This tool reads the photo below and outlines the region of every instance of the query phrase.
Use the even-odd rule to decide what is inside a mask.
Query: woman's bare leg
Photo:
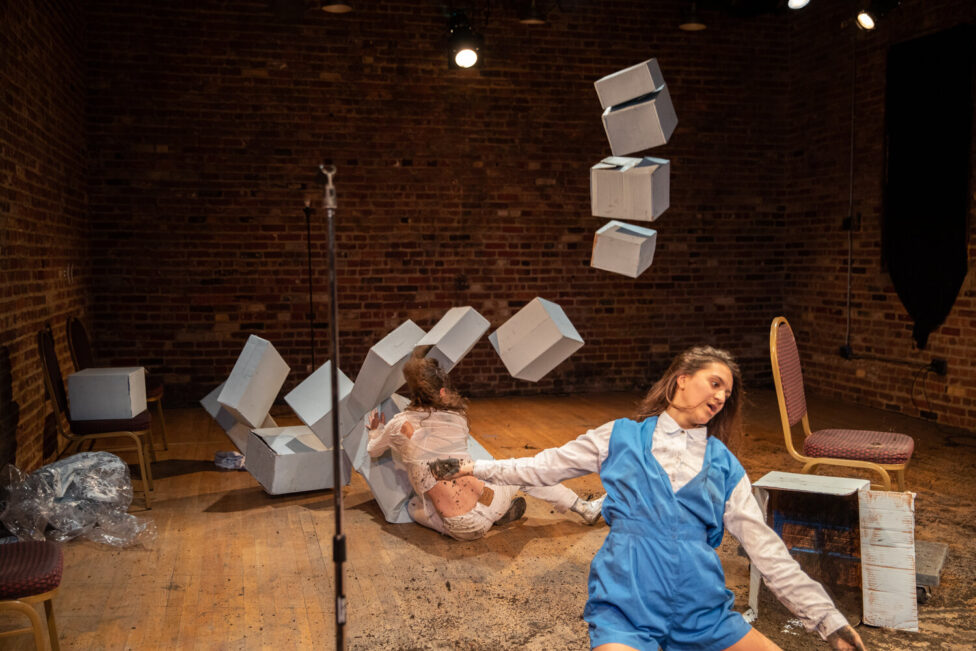
[[[753,628],[742,638],[736,643],[726,649],[726,651],[781,651],[781,648],[770,640],[760,632]]]

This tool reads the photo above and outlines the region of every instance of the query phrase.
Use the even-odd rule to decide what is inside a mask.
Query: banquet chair
[[[0,544],[0,612],[7,611],[22,614],[30,620],[31,626],[0,632],[0,638],[33,632],[35,648],[39,651],[45,650],[43,625],[33,604],[44,603],[50,644],[53,651],[59,651],[59,646],[52,601],[61,582],[63,566],[63,555],[59,545],[49,541],[27,541]]]
[[[891,473],[895,474],[898,490],[905,491],[905,472],[914,450],[914,440],[908,435],[890,432],[844,429],[827,429],[811,431],[807,410],[799,354],[793,332],[786,318],[781,316],[772,321],[769,340],[771,363],[784,436],[787,450],[792,457],[804,464],[801,473],[808,473],[820,465],[841,466],[866,469],[878,474],[881,479],[880,486],[885,490],[891,490]],[[794,447],[792,427],[801,422],[804,438],[801,452]]]
[[[70,316],[67,321],[66,330],[70,353],[76,372],[96,366],[88,333],[83,323],[76,317]],[[165,387],[162,381],[152,376],[147,372],[146,379],[146,400],[149,406],[155,410],[155,416],[158,420],[160,432],[162,437],[162,450],[168,450],[168,446],[164,416],[161,402],[164,394]]]
[[[152,450],[151,431],[151,416],[148,409],[129,419],[85,420],[71,420],[67,395],[55,347],[53,333],[49,326],[38,332],[37,338],[38,350],[41,359],[46,390],[52,404],[57,431],[69,442],[62,454],[84,443],[106,438],[129,438],[134,445],[115,449],[119,451],[134,450],[137,454],[146,509],[150,509],[150,493],[153,489],[153,480],[146,450]]]

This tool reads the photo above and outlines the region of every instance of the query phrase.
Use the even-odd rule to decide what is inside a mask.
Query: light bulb
[[[458,51],[455,55],[455,63],[462,68],[471,68],[477,61],[478,55],[474,50],[466,48]]]

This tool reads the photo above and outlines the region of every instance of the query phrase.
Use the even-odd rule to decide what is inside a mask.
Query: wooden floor
[[[170,446],[154,467],[157,487],[151,511],[143,511],[137,497],[132,513],[154,520],[159,536],[150,546],[119,550],[78,540],[64,545],[65,570],[55,609],[62,649],[320,649],[333,647],[334,570],[331,553],[334,517],[331,491],[270,497],[246,471],[221,471],[212,464],[215,451],[233,449],[228,439],[202,408],[167,410]],[[344,495],[349,558],[344,572],[348,605],[347,644],[352,649],[587,649],[586,625],[580,618],[585,599],[588,564],[607,533],[604,523],[588,528],[574,514],[557,514],[545,503],[530,499],[526,519],[495,529],[483,540],[460,544],[416,525],[387,525],[361,477],[355,474]],[[976,454],[972,438],[913,419],[810,399],[817,427],[844,426],[909,431],[917,437],[916,458],[908,473],[909,488],[918,492],[918,537],[951,542],[944,583],[928,607],[920,609],[922,632],[914,635],[862,629],[870,648],[967,648],[975,644],[973,569],[976,564],[971,473]],[[495,457],[524,456],[567,441],[591,427],[632,412],[637,394],[605,394],[588,396],[515,398],[474,401],[469,412],[473,433]],[[752,479],[772,470],[799,470],[784,451],[773,394],[756,392],[746,412],[747,437],[740,455]],[[727,536],[721,551],[730,587],[743,605],[749,567]],[[761,619],[756,625],[786,648],[828,648],[816,637],[791,632],[797,643]],[[581,496],[601,494],[598,476],[586,476],[566,483]],[[0,648],[32,649],[29,637],[0,639]],[[290,424],[287,409],[277,407],[273,413],[280,424]],[[947,515],[946,504],[963,511],[962,516]],[[10,618],[0,618],[0,626],[9,628]]]

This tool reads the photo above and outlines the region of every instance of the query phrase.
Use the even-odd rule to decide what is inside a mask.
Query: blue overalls
[[[588,599],[583,616],[589,625],[591,647],[610,642],[622,643],[641,650],[654,651],[659,646],[666,651],[690,649],[707,650],[728,648],[751,630],[740,614],[732,610],[733,594],[725,588],[724,574],[716,550],[724,535],[723,516],[725,502],[745,472],[741,465],[721,441],[709,436],[702,470],[675,494],[666,473],[651,453],[656,416],[639,423],[626,419],[617,420],[611,434],[608,455],[599,473],[607,494],[602,513],[611,530],[591,564]]]

